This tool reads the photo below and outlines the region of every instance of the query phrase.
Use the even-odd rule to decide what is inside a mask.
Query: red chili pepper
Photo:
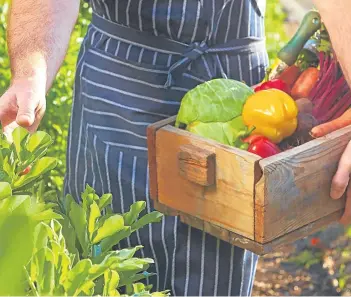
[[[280,148],[275,144],[272,142],[267,138],[263,136],[257,135],[252,135],[243,140],[243,141],[250,144],[248,150],[248,152],[250,152],[259,156],[263,158],[266,158],[277,154],[281,152]]]
[[[291,94],[291,90],[287,83],[286,84],[283,80],[277,79],[273,79],[275,80],[268,81],[263,83],[255,88],[254,91],[256,92],[264,90],[273,89],[278,89],[290,95]]]

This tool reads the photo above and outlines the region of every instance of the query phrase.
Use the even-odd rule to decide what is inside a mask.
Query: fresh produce
[[[307,98],[301,98],[295,101],[298,108],[299,113],[312,113],[313,107],[313,105],[311,101]]]
[[[278,79],[279,79],[285,82],[288,86],[291,89],[299,77],[301,73],[301,71],[300,67],[294,64],[294,65],[287,67],[282,73],[278,75]]]
[[[316,11],[311,11],[307,13],[302,21],[300,26],[295,34],[291,39],[278,53],[277,58],[274,64],[271,69],[269,76],[269,80],[271,80],[279,77],[280,74],[290,66],[294,65],[297,61],[300,54],[306,43],[321,27],[321,18],[320,14]]]
[[[219,142],[255,153],[252,147],[256,150],[269,141],[281,150],[289,149],[304,143],[350,124],[351,91],[347,83],[332,47],[328,33],[317,11],[309,11],[303,20],[298,30],[291,40],[279,51],[278,56],[271,68],[267,70],[266,76],[262,83],[253,87],[254,93],[247,85],[232,80],[216,79],[200,85],[186,94],[182,102],[176,122],[176,127],[182,126],[190,132]],[[246,139],[257,139],[255,143],[249,143]],[[249,138],[253,136],[260,136],[260,138]]]
[[[333,53],[330,55],[320,51],[320,74],[319,79],[312,90],[309,97],[314,105],[313,114],[317,120],[321,123],[327,122],[337,118],[343,114],[351,105],[351,94],[350,89],[347,83],[340,66]]]
[[[256,93],[248,98],[243,109],[242,115],[244,123],[250,128],[248,129],[255,128],[252,135],[261,135],[266,137],[275,143],[280,143],[283,139],[292,135],[295,131],[297,127],[297,121],[298,109],[294,100],[284,92],[276,89],[269,90],[264,90]]]
[[[273,79],[275,80],[268,81],[263,83],[255,88],[254,91],[257,92],[264,90],[273,89],[278,89],[285,92],[285,93],[290,94],[291,92],[290,88],[283,80],[279,79]]]
[[[267,138],[263,136],[257,135],[252,135],[247,138],[243,141],[249,144],[248,151],[249,152],[257,155],[263,158],[271,157],[272,156],[277,154],[281,152],[280,148],[275,144],[272,142]]]
[[[240,140],[241,137],[247,136],[249,132],[247,128],[243,123],[241,117],[243,106],[249,96],[255,92],[246,85],[238,81],[226,79],[215,79],[204,83],[189,91],[182,100],[180,109],[176,121],[176,127],[185,124],[188,131],[207,138],[213,139],[225,144],[246,148]]]
[[[304,71],[299,77],[295,83],[293,88],[292,89],[291,94],[294,99],[303,98],[309,97],[310,94],[317,82],[319,77],[319,72],[318,68],[310,67]]]
[[[317,138],[322,137],[337,130],[345,127],[351,125],[351,109],[348,109],[339,117],[331,121],[322,124],[315,127],[311,130],[311,133],[312,137]]]
[[[224,123],[220,122],[209,123],[195,122],[188,125],[187,130],[192,133],[214,140],[221,143],[239,148],[245,150],[249,147],[242,139],[248,136],[251,132],[243,122],[242,117],[238,116],[232,120]]]

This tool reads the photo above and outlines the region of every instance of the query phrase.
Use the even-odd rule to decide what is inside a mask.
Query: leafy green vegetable
[[[199,85],[187,93],[182,100],[181,106],[176,121],[176,127],[179,127],[180,123],[188,125],[196,121],[204,123],[223,122],[228,122],[241,115],[244,103],[245,103],[248,97],[254,93],[252,89],[243,83],[234,80],[226,79],[215,79]]]
[[[224,123],[220,122],[214,123],[207,123],[195,122],[187,126],[187,130],[192,133],[211,139],[224,144],[237,147],[246,150],[248,149],[248,144],[243,142],[242,139],[248,136],[250,133],[249,129],[244,124],[241,115],[232,120]]]

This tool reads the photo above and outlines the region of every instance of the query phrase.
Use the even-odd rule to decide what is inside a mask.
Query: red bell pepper
[[[242,140],[245,142],[249,144],[248,152],[250,152],[259,156],[263,158],[266,158],[277,154],[281,152],[280,148],[275,144],[265,137],[260,135],[252,135]]]
[[[277,79],[273,79],[275,80],[268,81],[263,83],[255,88],[254,91],[257,92],[264,90],[273,89],[278,89],[282,91],[283,91],[289,95],[291,94],[291,90],[287,83],[286,84],[283,80]]]

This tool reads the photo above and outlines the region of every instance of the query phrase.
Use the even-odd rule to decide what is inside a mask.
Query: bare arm
[[[320,13],[329,33],[333,46],[346,78],[351,87],[351,57],[350,53],[351,37],[351,20],[350,16],[351,8],[351,0],[314,0],[316,6]],[[340,161],[338,170],[333,180],[331,194],[332,198],[337,199],[341,198],[347,190],[347,201],[344,215],[341,222],[345,224],[351,224],[351,186],[349,185],[351,170],[351,142],[350,142]]]
[[[63,60],[69,43],[71,33],[77,18],[79,9],[79,0],[12,0],[9,13],[8,44],[12,73],[11,86],[0,99],[0,119],[4,133],[9,136],[14,128],[18,125],[25,127],[30,131],[36,130],[44,114],[46,106],[45,96],[52,83]]]
[[[46,90],[50,87],[63,60],[67,49],[71,33],[78,15],[79,5],[79,0],[12,0],[12,3],[9,14],[8,39],[9,54],[11,61],[11,68],[14,79],[35,75],[45,75],[46,79]]]

